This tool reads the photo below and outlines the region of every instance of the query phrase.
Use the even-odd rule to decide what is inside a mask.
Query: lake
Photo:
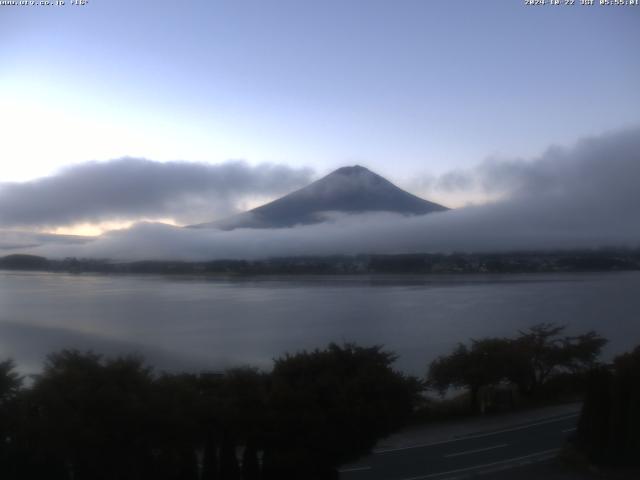
[[[611,340],[605,351],[606,358],[640,344],[640,272],[613,273],[473,275],[288,276],[229,278],[95,275],[0,271],[0,358],[13,357],[24,372],[38,371],[47,353],[64,348],[90,349],[103,354],[139,353],[160,370],[218,370],[229,366],[252,365],[269,369],[273,359],[287,352],[324,347],[330,342],[355,342],[363,346],[381,344],[400,355],[396,367],[413,374],[423,374],[429,362],[461,341],[486,336],[509,336],[537,322],[556,322],[567,326],[568,333],[580,333],[593,328]]]

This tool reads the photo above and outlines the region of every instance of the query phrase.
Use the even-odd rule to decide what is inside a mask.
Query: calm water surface
[[[594,328],[611,340],[606,352],[608,357],[640,343],[640,273],[407,276],[352,276],[265,277],[245,279],[144,276],[75,275],[0,271],[0,359],[11,355],[25,371],[36,371],[47,353],[63,348],[91,349],[106,354],[139,352],[160,369],[218,369],[233,365],[250,364],[269,369],[272,359],[286,352],[325,346],[329,342],[353,341],[363,345],[382,344],[401,355],[396,366],[408,372],[421,375],[432,358],[451,349],[457,342],[485,336],[510,335],[540,321],[564,323],[572,334]]]

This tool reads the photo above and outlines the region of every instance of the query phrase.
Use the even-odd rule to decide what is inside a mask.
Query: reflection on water
[[[72,275],[0,271],[0,359],[10,355],[28,372],[38,368],[47,352],[66,347],[90,349],[107,354],[138,352],[161,369],[219,369],[229,365],[250,364],[269,368],[271,359],[283,353],[325,346],[328,342],[354,341],[363,345],[382,344],[400,354],[397,366],[409,372],[422,375],[430,359],[449,350],[456,342],[485,336],[510,335],[532,324],[545,321],[566,324],[570,333],[596,329],[612,341],[605,351],[612,355],[640,343],[640,273],[404,276],[288,276],[249,278]]]

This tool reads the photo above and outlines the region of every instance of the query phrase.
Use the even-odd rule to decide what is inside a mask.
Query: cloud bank
[[[280,195],[310,182],[312,172],[308,169],[294,169],[286,166],[271,164],[252,166],[240,161],[231,161],[220,164],[177,162],[160,163],[144,159],[123,158],[104,162],[89,162],[69,167],[52,176],[22,183],[0,183],[0,224],[3,228],[22,227],[46,228],[81,223],[98,223],[103,221],[172,218],[179,223],[195,223],[234,213],[245,198]]]
[[[42,233],[11,231],[4,231],[0,230],[0,256],[6,254],[13,253],[12,250],[18,250],[40,246],[44,244],[55,245],[80,245],[92,241],[93,237],[88,237],[69,235],[58,235]]]
[[[640,175],[640,127],[583,139],[571,148],[552,146],[540,157],[532,160],[505,158],[489,158],[476,167],[468,170],[454,170],[437,177],[424,177],[415,182],[416,187],[426,192],[464,193],[476,192],[508,198],[531,196],[545,197],[549,195],[580,196],[580,201],[607,200],[624,203],[628,200],[637,200],[640,196],[634,186]]]
[[[501,192],[501,199],[493,203],[421,216],[407,217],[392,214],[334,215],[325,223],[281,229],[240,229],[231,231],[183,229],[161,224],[141,223],[128,230],[114,231],[81,245],[46,245],[31,249],[31,252],[55,257],[76,256],[123,259],[173,259],[196,260],[228,258],[259,258],[294,255],[476,251],[502,251],[528,249],[589,248],[604,246],[640,246],[640,128],[584,139],[571,148],[552,147],[538,158],[528,161],[515,159],[489,160],[469,171],[451,173],[447,189],[481,188]]]

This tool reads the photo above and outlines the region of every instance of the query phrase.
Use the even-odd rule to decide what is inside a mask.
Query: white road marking
[[[350,472],[360,471],[371,470],[371,467],[369,466],[364,466],[360,467],[354,467],[341,469],[337,470],[341,473]]]
[[[400,480],[426,480],[432,478],[441,477],[447,475],[461,473],[479,469],[487,468],[530,459],[534,457],[550,455],[551,454],[556,453],[561,449],[550,449],[523,456],[495,462],[479,465],[459,469],[425,475],[405,478]]]
[[[508,446],[508,444],[499,444],[501,445],[497,445],[478,449],[470,450],[444,455],[445,458],[457,457],[459,456],[476,453],[482,452],[499,448],[502,448]]]
[[[491,432],[455,438],[448,440],[434,442],[394,448],[373,450],[372,454],[381,454],[426,447],[467,440],[472,439],[481,438],[498,434],[526,429],[535,426],[552,423],[563,421],[580,415],[577,413],[563,416],[559,418],[550,419],[516,427],[509,428]]]

